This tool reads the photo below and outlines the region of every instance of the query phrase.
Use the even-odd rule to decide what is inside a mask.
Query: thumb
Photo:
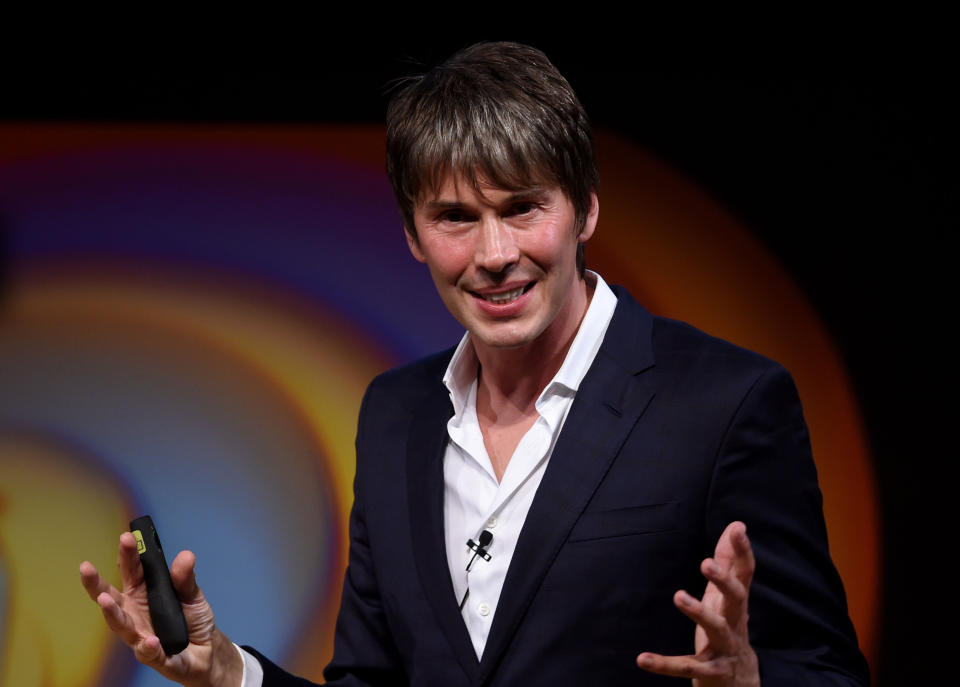
[[[195,570],[196,558],[192,551],[181,551],[174,560],[170,568],[171,580],[182,603],[190,603],[196,601],[202,594],[196,581]]]

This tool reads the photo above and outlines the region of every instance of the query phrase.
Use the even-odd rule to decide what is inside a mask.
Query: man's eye
[[[440,216],[440,220],[443,221],[453,223],[460,223],[466,221],[466,213],[458,210],[452,210],[445,212]]]
[[[520,203],[516,203],[510,207],[510,215],[525,215],[533,211],[536,207],[534,203],[530,202],[522,202]]]

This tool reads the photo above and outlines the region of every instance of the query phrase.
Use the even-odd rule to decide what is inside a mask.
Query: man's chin
[[[475,328],[470,330],[471,336],[475,343],[479,342],[482,345],[490,349],[497,350],[515,350],[524,348],[533,342],[536,338],[536,334],[528,332],[518,331],[491,331],[490,328]]]

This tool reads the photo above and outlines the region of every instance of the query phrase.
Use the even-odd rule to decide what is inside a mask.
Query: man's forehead
[[[435,187],[426,187],[416,205],[422,207],[456,204],[480,197],[488,201],[543,194],[561,190],[554,184],[547,184],[531,180],[529,184],[504,186],[492,182],[481,176],[477,176],[475,181],[464,175],[447,174],[439,180]]]

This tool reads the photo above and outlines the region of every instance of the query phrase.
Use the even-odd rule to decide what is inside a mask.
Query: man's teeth
[[[487,294],[483,296],[484,299],[495,304],[502,304],[510,302],[516,299],[522,295],[524,291],[524,287],[521,287],[510,291],[494,294]]]

